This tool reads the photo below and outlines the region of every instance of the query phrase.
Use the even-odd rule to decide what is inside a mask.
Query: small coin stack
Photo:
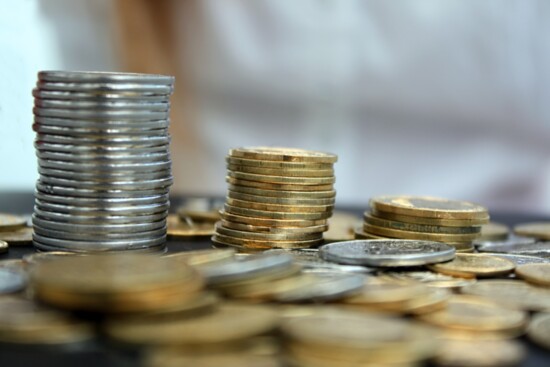
[[[332,215],[336,193],[333,187],[335,180],[333,166],[337,159],[337,155],[299,149],[263,147],[231,149],[226,159],[228,171],[227,180],[229,187],[225,205],[221,214],[222,220],[216,224],[215,234],[211,239],[217,244],[234,247],[243,251],[265,250],[273,248],[305,248],[319,245],[323,240],[323,232],[328,229],[327,221]]]
[[[119,73],[45,71],[38,74],[37,88],[33,90],[34,102],[34,130],[37,134],[35,144],[40,176],[36,185],[33,221],[35,246],[42,250],[57,250],[78,252],[162,249],[166,236],[166,218],[169,206],[168,194],[172,181],[168,131],[170,102],[174,78],[169,76]]]
[[[481,225],[488,223],[489,215],[486,208],[470,202],[449,200],[431,197],[397,196],[383,196],[370,199],[371,210],[364,213],[364,226],[356,231],[356,238],[392,238],[437,241],[446,243],[454,246],[458,252],[472,252],[474,248],[472,242],[481,235]]]

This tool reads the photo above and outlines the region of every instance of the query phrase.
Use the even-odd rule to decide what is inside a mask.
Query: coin
[[[263,196],[253,195],[236,192],[229,190],[227,196],[229,198],[238,200],[243,201],[266,204],[284,205],[299,206],[313,206],[330,205],[334,205],[335,201],[335,198],[307,199],[283,198]]]
[[[333,168],[333,163],[298,162],[277,161],[258,159],[252,159],[238,158],[230,156],[227,156],[226,159],[227,164],[241,166],[262,168],[271,169],[280,169],[309,170],[318,170],[316,169],[324,170]]]
[[[54,109],[95,109],[108,110],[112,109],[133,110],[160,111],[169,111],[169,103],[167,102],[128,101],[78,101],[49,99],[35,99],[34,107],[41,107],[47,109],[53,108]]]
[[[241,208],[258,210],[267,211],[282,212],[297,213],[316,213],[331,212],[335,205],[288,205],[270,204],[260,203],[248,201],[239,200],[228,197],[226,200],[226,204]]]
[[[12,231],[21,227],[24,227],[26,223],[26,218],[24,217],[6,213],[0,213],[0,232],[8,231]]]
[[[234,258],[235,250],[231,249],[208,249],[204,250],[199,250],[179,252],[163,256],[176,258],[189,264],[195,266],[200,266],[209,264],[214,263],[223,262]]]
[[[517,341],[511,340],[444,340],[438,355],[435,360],[436,365],[444,367],[462,367],[466,366],[487,367],[511,367],[520,365],[526,354],[525,347]]]
[[[439,218],[417,217],[408,215],[404,215],[388,212],[372,207],[370,212],[377,217],[395,221],[408,223],[429,225],[453,227],[479,226],[489,222],[489,217],[481,219],[451,219]]]
[[[398,230],[416,232],[422,232],[454,235],[469,234],[480,234],[480,227],[471,226],[463,227],[452,227],[428,225],[409,223],[388,220],[376,217],[365,212],[364,217],[365,223],[375,226]]]
[[[537,285],[546,286],[550,286],[550,263],[540,264],[531,264],[521,265],[516,268],[515,272],[517,276],[525,280],[530,283]]]
[[[528,316],[525,312],[512,309],[503,308],[501,305],[485,299],[477,297],[461,295],[456,295],[449,300],[446,308],[436,312],[420,316],[423,321],[445,328],[470,331],[482,333],[485,332],[499,332],[514,336],[521,335],[523,332],[528,320]]]
[[[550,349],[550,314],[541,313],[536,315],[533,317],[527,330],[527,334],[530,340],[542,347],[546,349]]]
[[[224,227],[221,222],[217,222],[215,226],[215,232],[220,235],[239,238],[254,240],[269,241],[271,240],[276,241],[289,241],[296,240],[300,241],[317,240],[322,236],[318,232],[310,233],[263,233],[244,231],[227,228]]]
[[[337,161],[337,156],[329,153],[320,152],[294,148],[272,147],[244,147],[229,150],[229,156],[232,157],[260,160],[272,161],[295,162],[333,163]]]
[[[32,93],[33,97],[44,100],[44,99],[65,100],[92,100],[96,101],[98,100],[133,101],[140,100],[138,101],[159,102],[169,102],[169,96],[165,94],[145,93],[119,92],[110,91],[108,92],[104,91],[100,93],[88,92],[61,91],[43,90],[37,88],[33,88]]]
[[[231,246],[237,246],[260,249],[281,248],[309,248],[320,244],[323,242],[322,235],[318,238],[307,240],[261,240],[241,238],[234,237],[223,235],[217,232],[212,238],[213,241],[219,243]]]
[[[344,265],[338,264],[324,260],[319,255],[318,249],[272,249],[267,251],[264,253],[271,254],[284,253],[292,256],[295,263],[307,269],[313,269],[315,270],[332,272],[367,273],[373,270],[364,266],[348,265]]]
[[[148,356],[144,365],[150,367],[166,367],[189,366],[212,367],[217,367],[221,366],[228,367],[283,367],[282,362],[274,356],[266,355],[260,355],[252,353],[242,352],[237,352],[203,353],[190,353],[186,351],[181,352],[169,349],[166,351],[156,352]]]
[[[94,241],[90,240],[67,240],[39,235],[40,234],[33,234],[32,238],[34,246],[45,251],[51,251],[52,249],[65,251],[86,252],[99,251],[97,252],[112,251],[137,251],[142,250],[159,251],[163,249],[166,241],[166,236],[162,236],[142,239],[124,240],[116,239],[112,240],[108,240],[100,238]]]
[[[347,264],[355,264],[384,267],[414,266],[447,261],[453,259],[455,255],[455,249],[445,244],[437,242],[406,240],[395,240],[388,239],[384,240],[364,240],[346,241],[328,244],[321,247],[319,251],[321,257],[327,260]]]
[[[315,212],[289,212],[271,211],[246,208],[239,207],[226,203],[224,206],[224,211],[227,213],[243,216],[258,218],[276,219],[289,220],[308,220],[315,221],[319,220],[328,219],[331,215],[331,211]]]
[[[341,301],[348,304],[352,304],[366,306],[376,306],[379,311],[381,306],[392,304],[401,303],[422,296],[428,293],[429,289],[425,286],[421,284],[404,283],[380,281],[378,277],[372,280],[372,278],[367,278],[361,290],[358,294]]]
[[[0,241],[7,242],[9,246],[23,246],[32,244],[32,236],[33,230],[29,227],[23,227],[14,231],[4,232],[0,232]],[[7,251],[7,247],[0,244],[0,247]]]
[[[272,184],[287,185],[305,185],[314,186],[329,185],[335,182],[334,176],[322,177],[304,177],[284,176],[266,175],[240,172],[228,170],[227,175],[231,178],[242,180]]]
[[[394,229],[372,225],[368,223],[364,223],[363,228],[365,232],[371,233],[382,236],[386,236],[394,238],[410,239],[425,240],[430,241],[452,242],[471,241],[477,238],[479,235],[478,233],[460,234],[445,234],[437,233],[417,232]]]
[[[518,280],[484,280],[462,288],[461,292],[468,294],[479,296],[490,299],[500,304],[504,304],[508,306],[531,311],[550,311],[550,289],[534,286]]]
[[[483,252],[493,252],[489,250],[493,247],[498,248],[503,248],[509,245],[530,245],[535,243],[537,239],[526,237],[520,237],[513,235],[508,238],[503,240],[488,240],[478,239],[474,241],[474,245]]]
[[[449,275],[431,272],[432,271],[422,271],[404,271],[400,272],[394,271],[386,271],[380,274],[379,278],[390,280],[399,281],[410,282],[412,281],[422,283],[429,287],[459,289],[462,287],[475,283],[476,279],[468,279],[460,277],[456,277]]]
[[[188,222],[190,220],[194,222],[217,222],[220,218],[219,210],[221,206],[209,199],[205,198],[193,198],[187,200],[185,204],[180,207],[177,212],[179,216],[183,221]]]
[[[22,259],[25,264],[32,266],[39,262],[43,261],[47,261],[61,257],[68,256],[85,256],[84,254],[80,254],[72,252],[54,251],[50,252],[37,252],[25,255],[24,255]]]
[[[513,271],[516,265],[511,261],[500,257],[482,254],[467,254],[461,253],[456,255],[454,259],[448,262],[429,265],[430,270],[441,273],[455,276],[459,276],[468,278],[475,277],[493,277],[507,274]]]
[[[483,241],[483,240],[487,241],[494,240],[502,240],[508,238],[509,230],[508,226],[504,224],[490,221],[490,222],[481,226],[481,235],[479,240]]]
[[[131,83],[95,82],[78,83],[70,82],[59,82],[41,81],[39,80],[36,85],[40,90],[61,91],[88,92],[93,92],[97,93],[99,90],[101,93],[118,92],[145,93],[158,94],[170,94],[173,88],[171,85],[145,84],[135,82]]]
[[[326,219],[311,220],[305,219],[284,219],[262,218],[257,217],[240,215],[223,211],[220,213],[223,219],[228,221],[259,226],[280,228],[293,227],[308,227],[313,226],[326,225],[327,221]]]
[[[229,184],[237,186],[243,186],[253,188],[268,190],[291,191],[320,192],[318,191],[333,191],[333,183],[325,184],[319,184],[315,185],[311,184],[286,184],[266,182],[253,181],[242,179],[235,178],[230,176],[226,176],[226,180]]]
[[[329,226],[329,230],[324,234],[324,239],[329,242],[353,240],[355,237],[354,230],[357,225],[359,218],[354,215],[350,213],[336,211],[332,213],[332,217],[328,219]]]
[[[228,164],[227,168],[229,171],[254,174],[265,176],[298,177],[304,178],[309,177],[313,178],[316,177],[334,177],[334,169],[302,169],[280,168],[270,168],[247,166],[235,164]]]
[[[513,228],[515,235],[538,238],[536,239],[550,240],[550,222],[534,222],[532,223],[526,223],[517,225]]]
[[[481,252],[504,253],[513,254],[517,254],[537,256],[546,258],[550,257],[550,242],[543,242],[529,243],[528,241],[522,242],[520,243],[510,242],[500,243],[496,243],[486,244],[477,248]]]
[[[295,199],[334,199],[336,195],[336,191],[332,190],[324,191],[290,191],[267,189],[263,189],[244,186],[229,184],[228,189],[230,192],[247,194],[250,195],[268,197],[282,198]]]
[[[18,292],[22,290],[26,287],[27,280],[24,273],[13,268],[8,268],[4,267],[0,269],[0,295]]]
[[[307,234],[325,232],[328,228],[327,224],[320,225],[316,225],[305,227],[281,227],[259,226],[229,221],[222,219],[221,222],[222,226],[226,228],[249,232],[264,234]]]
[[[167,234],[169,237],[176,238],[192,237],[211,236],[214,232],[214,227],[213,223],[209,222],[203,223],[196,223],[194,222],[188,223],[180,219],[179,215],[172,214],[167,217]]]
[[[550,263],[550,259],[546,258],[542,258],[535,256],[524,255],[510,254],[502,253],[498,253],[497,256],[503,258],[507,259],[515,263],[517,269],[517,266],[522,265],[529,264]]]
[[[347,274],[339,272],[334,273],[323,273],[309,274],[312,278],[312,282],[308,282],[301,287],[286,290],[277,294],[273,297],[276,301],[283,302],[316,302],[340,299],[358,292],[363,286],[365,278],[362,274]]]
[[[83,72],[73,71],[65,71],[49,70],[47,71],[40,71],[38,74],[38,80],[54,82],[79,82],[83,83],[96,82],[120,82],[127,83],[131,82],[140,83],[162,84],[171,85],[174,83],[175,77],[170,76],[151,74],[129,73],[88,71]]]
[[[372,198],[369,205],[377,210],[404,215],[419,217],[454,219],[484,219],[488,217],[487,209],[479,205],[469,202],[451,200],[433,197],[421,196],[383,196]]]

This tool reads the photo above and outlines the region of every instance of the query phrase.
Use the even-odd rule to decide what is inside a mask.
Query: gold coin
[[[267,284],[264,282],[257,282],[239,286],[229,290],[232,297],[253,299],[270,300],[276,299],[278,295],[281,295],[287,292],[290,292],[305,288],[313,284],[316,280],[315,276],[306,273],[302,273],[292,276],[279,278],[271,281]]]
[[[279,168],[271,168],[255,167],[232,164],[227,164],[227,170],[235,172],[248,173],[262,175],[274,176],[295,177],[334,177],[334,169],[301,169]]]
[[[511,367],[520,365],[526,354],[525,348],[519,342],[512,340],[451,340],[445,339],[435,359],[436,366],[447,367],[462,367],[466,366],[485,367]]]
[[[530,340],[542,347],[550,350],[550,314],[546,313],[542,313],[536,315],[533,317],[527,330],[527,334]]]
[[[239,193],[257,196],[267,197],[295,199],[310,199],[308,200],[317,199],[334,199],[336,195],[336,191],[332,190],[324,191],[286,191],[267,189],[262,189],[250,187],[229,184],[228,189],[230,192]]]
[[[269,211],[239,207],[226,203],[224,207],[224,212],[244,216],[259,218],[275,219],[290,220],[312,220],[316,221],[319,220],[328,219],[331,215],[331,211],[321,212],[287,212]]]
[[[476,277],[491,277],[509,274],[514,270],[516,264],[511,261],[500,257],[483,254],[472,254],[458,253],[453,260],[442,263],[428,265],[428,268],[433,271],[454,276],[459,276],[467,278]]]
[[[22,227],[16,230],[11,231],[0,232],[0,241],[5,241],[11,246],[23,246],[32,244],[32,239],[33,229],[30,227]]]
[[[488,212],[486,208],[470,202],[451,200],[440,198],[424,196],[381,196],[370,199],[370,206],[381,211],[404,215],[433,218],[456,219],[484,219],[488,217]]]
[[[531,223],[527,223],[516,225],[514,228],[514,234],[521,236],[532,237],[545,240],[550,240],[550,222],[535,222]]]
[[[318,233],[326,231],[328,229],[328,225],[326,224],[307,227],[280,227],[258,226],[247,224],[229,221],[222,219],[221,222],[223,227],[236,230],[242,231],[259,233],[276,234],[282,234],[299,233],[303,234],[310,233]]]
[[[226,176],[226,182],[233,185],[254,188],[271,190],[288,191],[300,191],[309,192],[330,191],[334,190],[333,184],[306,185],[302,184],[283,184],[264,182],[253,181]]]
[[[148,354],[143,365],[146,367],[179,367],[184,366],[207,367],[283,367],[283,363],[276,356],[258,354],[247,352],[243,352],[239,350],[235,351],[227,351],[215,353],[202,353],[194,351],[181,351],[172,348],[170,351],[156,351]]]
[[[219,222],[215,225],[215,232],[220,235],[239,238],[247,239],[251,240],[274,241],[292,241],[296,240],[300,241],[317,240],[322,236],[319,232],[313,233],[263,233],[243,231],[226,228]]]
[[[240,238],[228,236],[216,233],[212,238],[216,242],[232,246],[240,246],[248,248],[264,249],[279,248],[307,248],[321,244],[323,241],[321,235],[319,239],[307,240],[257,240]]]
[[[171,214],[167,218],[167,235],[173,238],[192,237],[211,236],[214,232],[214,226],[213,222],[187,223],[181,220],[179,215]]]
[[[355,229],[355,239],[380,239],[395,238],[399,238],[392,236],[383,236],[370,233],[366,231],[361,227]],[[457,252],[462,251],[473,251],[474,247],[471,241],[462,242],[442,241],[451,246],[455,247]]]
[[[380,274],[379,276],[382,280],[406,282],[419,282],[429,287],[442,288],[457,289],[475,283],[476,279],[467,279],[460,277],[456,277],[449,275],[431,272],[432,271],[404,271],[400,272],[392,271],[387,271]]]
[[[0,253],[4,253],[7,252],[9,247],[7,242],[3,241],[0,240]]]
[[[368,233],[363,230],[362,226],[357,228],[354,230],[355,239],[382,239],[391,238],[389,237],[383,236],[379,236],[374,234]]]
[[[543,311],[550,312],[550,289],[536,286],[528,284],[522,281],[514,280],[484,280],[462,288],[461,293],[469,294],[479,296],[490,299],[500,304],[531,311]]]
[[[246,194],[229,190],[227,196],[230,198],[244,201],[260,203],[268,204],[285,205],[311,205],[315,206],[326,205],[334,205],[335,201],[335,198],[304,199],[300,198],[283,198],[262,196]]]
[[[462,295],[456,295],[449,300],[445,309],[432,313],[420,316],[423,321],[445,328],[479,332],[497,332],[517,336],[522,334],[528,320],[528,316],[525,312],[517,310],[504,308],[500,305],[489,300],[477,297]]]
[[[162,320],[150,320],[126,322],[118,320],[113,320],[106,325],[105,330],[109,337],[122,343],[144,345],[195,345],[214,344],[241,340],[273,331],[278,326],[278,319],[276,311],[270,307],[259,305],[251,305],[226,303],[221,305],[212,313],[192,318],[169,318]]]
[[[188,264],[194,266],[198,266],[215,263],[222,262],[233,258],[236,252],[232,249],[206,249],[202,250],[187,251],[179,252],[166,255],[164,257],[176,258],[187,263]]]
[[[245,173],[241,172],[228,170],[227,173],[228,176],[239,180],[243,180],[266,183],[272,184],[291,185],[325,185],[329,184],[332,185],[335,181],[335,176],[325,177],[295,177],[283,176],[265,175],[249,173]]]
[[[428,293],[429,289],[424,285],[416,283],[408,283],[388,282],[374,278],[376,280],[366,281],[364,286],[360,293],[342,300],[342,302],[349,304],[353,304],[365,306],[377,306],[379,307],[388,304],[402,303],[411,299],[422,296]]]
[[[278,161],[262,160],[252,159],[238,158],[230,156],[226,156],[226,161],[228,164],[244,166],[251,167],[268,168],[275,169],[301,169],[305,170],[328,169],[332,169],[334,165],[333,163],[325,163],[303,162],[292,162]]]
[[[231,149],[228,156],[233,157],[257,160],[279,161],[288,162],[302,162],[325,163],[335,163],[337,160],[337,156],[333,154],[322,152],[295,148],[275,147],[243,147],[241,148]]]
[[[21,216],[10,214],[4,213],[0,213],[0,232],[9,231],[13,231],[21,227],[26,226],[27,222],[27,218]]]
[[[366,223],[363,226],[364,231],[370,233],[382,236],[387,236],[395,238],[405,239],[428,240],[446,242],[452,242],[471,241],[477,238],[479,234],[475,233],[471,234],[445,234],[433,233],[417,232],[393,229],[377,226]]]
[[[360,220],[358,217],[350,213],[339,211],[334,211],[331,217],[328,219],[329,227],[328,231],[324,235],[325,240],[329,242],[349,240],[353,240],[355,236],[354,230]]]
[[[217,204],[208,198],[202,198],[197,198],[187,199],[184,205],[180,206],[177,211],[178,214],[183,221],[188,222],[216,222],[219,218],[219,210],[222,206],[217,207]]]
[[[515,271],[517,276],[525,280],[530,283],[538,285],[546,286],[550,286],[550,263],[541,263],[537,264],[529,264],[521,265],[517,266]]]
[[[495,241],[507,239],[509,234],[509,230],[508,226],[500,223],[494,222],[490,222],[481,226],[481,235],[479,240],[484,241]]]
[[[397,214],[383,211],[375,208],[371,208],[371,213],[377,217],[385,219],[408,223],[418,224],[433,225],[445,226],[450,227],[458,227],[479,226],[485,224],[489,222],[489,215],[485,218],[481,219],[456,219],[434,218],[417,217],[413,216]]]
[[[429,225],[418,224],[394,221],[376,217],[367,213],[364,214],[364,219],[366,223],[377,226],[392,229],[416,232],[447,234],[480,234],[480,227],[469,226],[467,227],[453,227]]]
[[[234,214],[224,211],[221,212],[222,219],[233,222],[247,224],[255,226],[273,227],[277,228],[296,227],[306,227],[323,225],[327,225],[327,219],[314,220],[300,219],[285,219],[263,218],[253,217]]]
[[[334,205],[287,205],[271,204],[259,203],[248,201],[241,200],[230,198],[226,198],[226,204],[242,208],[259,210],[268,211],[285,212],[294,213],[313,213],[332,212]]]

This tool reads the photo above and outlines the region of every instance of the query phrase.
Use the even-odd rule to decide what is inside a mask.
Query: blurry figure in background
[[[118,42],[112,46],[120,52],[122,70],[172,74],[177,77],[172,126],[175,193],[223,195],[225,163],[223,158],[230,147],[253,145],[292,146],[338,153],[340,159],[336,166],[338,203],[364,205],[371,196],[386,193],[426,194],[477,201],[493,209],[550,213],[550,21],[550,3],[536,0],[502,2],[489,0],[481,3],[470,0],[389,2],[382,0],[310,0],[304,1],[244,0],[223,1],[215,0],[118,0],[115,7]]]

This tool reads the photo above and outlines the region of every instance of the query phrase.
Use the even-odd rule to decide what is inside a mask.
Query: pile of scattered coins
[[[321,244],[323,240],[323,232],[328,229],[327,222],[333,211],[336,194],[333,187],[335,179],[333,166],[338,157],[332,154],[296,149],[260,147],[231,149],[227,158],[227,172],[228,191],[225,205],[221,215],[221,221],[216,224],[215,235],[211,238],[217,244],[250,251],[277,248],[306,248]]]
[[[449,200],[440,198],[428,197],[398,196],[383,196],[370,199],[371,210],[364,213],[364,226],[356,231],[356,238],[393,238],[438,241],[453,245],[458,252],[470,252],[474,250],[473,241],[481,236],[481,226],[489,222],[489,215],[487,209],[479,205],[470,202]]]

